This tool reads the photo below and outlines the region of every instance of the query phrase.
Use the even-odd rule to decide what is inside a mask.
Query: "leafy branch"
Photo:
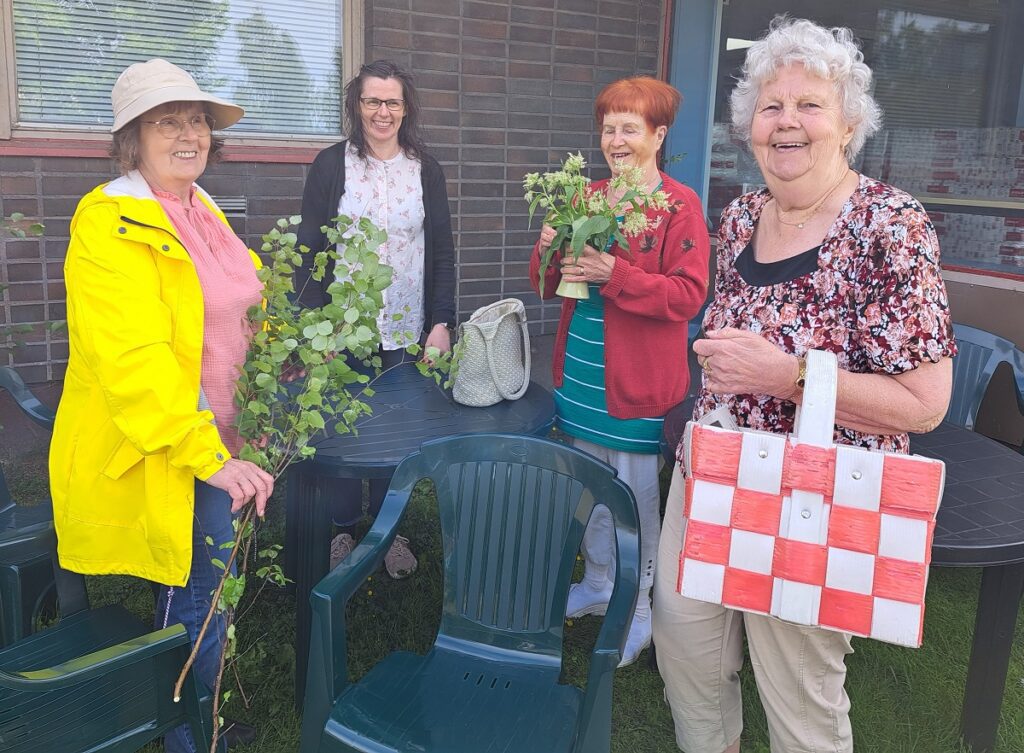
[[[333,225],[321,228],[328,240],[327,248],[312,258],[312,279],[321,282],[333,260],[337,278],[326,287],[331,302],[319,308],[305,308],[296,303],[293,275],[310,249],[298,245],[294,228],[301,219],[295,216],[279,220],[265,238],[261,249],[269,262],[256,273],[264,286],[263,304],[248,311],[254,334],[236,386],[237,430],[245,443],[238,457],[259,465],[277,480],[292,463],[316,454],[311,442],[329,430],[341,434],[352,432],[358,419],[371,411],[363,399],[373,395],[370,379],[358,366],[380,368],[378,318],[383,308],[383,290],[390,285],[393,272],[374,251],[386,240],[386,234],[367,219],[336,218]],[[235,540],[221,545],[227,559],[213,558],[213,564],[223,572],[212,598],[212,604],[194,643],[198,647],[217,614],[223,615],[227,632],[214,691],[213,738],[211,753],[215,752],[221,721],[218,709],[232,691],[220,692],[225,668],[237,651],[235,627],[252,560],[256,568],[253,576],[263,584],[284,585],[287,581],[276,559],[281,548],[275,545],[251,554],[256,529],[254,505],[250,502],[235,522]],[[195,649],[178,677],[174,693],[176,701],[197,653]]]

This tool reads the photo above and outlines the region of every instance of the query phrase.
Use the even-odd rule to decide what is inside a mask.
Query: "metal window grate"
[[[247,196],[228,196],[224,197],[218,196],[212,196],[213,200],[227,216],[246,216],[247,212]]]

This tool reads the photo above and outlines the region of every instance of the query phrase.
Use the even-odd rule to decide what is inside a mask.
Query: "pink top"
[[[151,186],[154,194],[174,226],[195,267],[202,291],[204,303],[204,323],[201,386],[210,408],[214,414],[221,439],[232,454],[237,455],[243,443],[235,427],[238,409],[234,402],[235,384],[246,356],[253,330],[247,318],[247,309],[260,303],[263,286],[257,278],[254,264],[246,246],[214,212],[195,196],[196,186],[191,188],[188,206],[183,205],[179,197]]]

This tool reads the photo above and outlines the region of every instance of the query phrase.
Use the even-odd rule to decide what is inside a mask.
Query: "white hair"
[[[854,126],[851,141],[845,146],[845,156],[851,163],[869,137],[881,127],[882,111],[871,93],[872,71],[867,65],[850,29],[841,27],[828,29],[808,20],[776,16],[771,23],[767,34],[748,49],[741,77],[731,95],[731,113],[734,132],[749,144],[754,113],[762,85],[772,80],[780,69],[795,64],[801,65],[808,71],[834,84],[839,95],[844,122]]]

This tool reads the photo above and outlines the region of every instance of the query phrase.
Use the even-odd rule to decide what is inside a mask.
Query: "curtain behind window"
[[[17,125],[108,127],[111,121],[110,92],[118,74],[130,64],[161,56],[189,71],[203,89],[244,106],[247,116],[231,130],[296,136],[340,133],[340,74],[341,16],[339,0],[304,0],[299,5],[285,0],[193,0],[187,3],[154,2],[146,0],[13,0],[17,86]]]

